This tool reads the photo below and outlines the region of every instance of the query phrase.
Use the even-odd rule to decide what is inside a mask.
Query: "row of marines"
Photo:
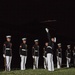
[[[44,64],[44,68],[47,69],[49,70],[47,71],[54,71],[54,66],[53,57],[53,53],[54,43],[56,42],[56,38],[54,37],[55,38],[51,38],[51,36],[49,32],[49,29],[47,28],[45,29],[47,33],[47,35],[49,42],[47,42],[45,43],[45,47],[43,49],[44,53],[43,51]],[[12,54],[12,49],[11,36],[9,35],[7,36],[6,37],[6,41],[3,46],[3,55],[5,62],[4,60],[5,64],[5,69],[6,71],[10,71],[11,69]],[[27,50],[26,38],[22,38],[22,42],[19,48],[19,52],[21,59],[21,70],[25,70],[26,68],[27,54],[28,48]],[[39,40],[37,39],[33,41],[35,42],[35,43],[32,48],[32,58],[34,59],[33,64],[33,69],[38,69],[39,55]],[[62,50],[61,43],[58,43],[57,54],[57,68],[60,69],[62,65]],[[66,61],[67,67],[68,69],[71,61],[71,50],[70,45],[67,45],[66,56]],[[73,54],[74,62],[74,66],[75,64],[75,48],[74,46]]]

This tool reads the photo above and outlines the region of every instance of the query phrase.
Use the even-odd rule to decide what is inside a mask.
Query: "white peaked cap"
[[[56,37],[54,37],[54,42],[56,42]]]
[[[26,40],[28,38],[22,38],[22,40]]]
[[[35,40],[34,41],[34,42],[38,42],[38,39],[37,39]]]
[[[11,38],[11,36],[9,35],[7,36],[5,37],[7,38]]]
[[[58,46],[61,46],[61,43],[58,43]]]

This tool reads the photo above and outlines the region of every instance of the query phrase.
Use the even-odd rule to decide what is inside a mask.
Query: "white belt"
[[[10,50],[10,48],[6,48],[6,50]]]
[[[26,49],[22,49],[22,51],[28,51]]]
[[[36,49],[35,52],[38,52]]]
[[[70,54],[69,52],[68,54]]]
[[[51,46],[47,46],[47,48],[51,48],[52,50],[52,47]]]

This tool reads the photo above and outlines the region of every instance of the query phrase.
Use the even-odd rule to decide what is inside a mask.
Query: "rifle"
[[[6,61],[6,56],[4,59],[4,63],[5,71],[7,70]]]

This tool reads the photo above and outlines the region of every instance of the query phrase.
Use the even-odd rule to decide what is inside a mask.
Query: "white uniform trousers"
[[[48,66],[47,61],[47,57],[44,57],[44,69],[47,69]]]
[[[9,71],[11,70],[11,61],[12,57],[10,56],[6,56],[6,70]]]
[[[25,56],[21,55],[21,70],[25,70],[26,68],[26,66],[27,56]]]
[[[70,66],[71,58],[68,58],[67,56],[67,68],[71,67]]]
[[[48,71],[54,71],[54,67],[53,58],[53,54],[49,53],[47,54],[48,66]]]
[[[38,67],[39,57],[38,56],[34,56],[34,60],[33,69],[38,69]]]
[[[61,67],[62,62],[62,58],[58,56],[57,57],[57,68],[60,69]]]

